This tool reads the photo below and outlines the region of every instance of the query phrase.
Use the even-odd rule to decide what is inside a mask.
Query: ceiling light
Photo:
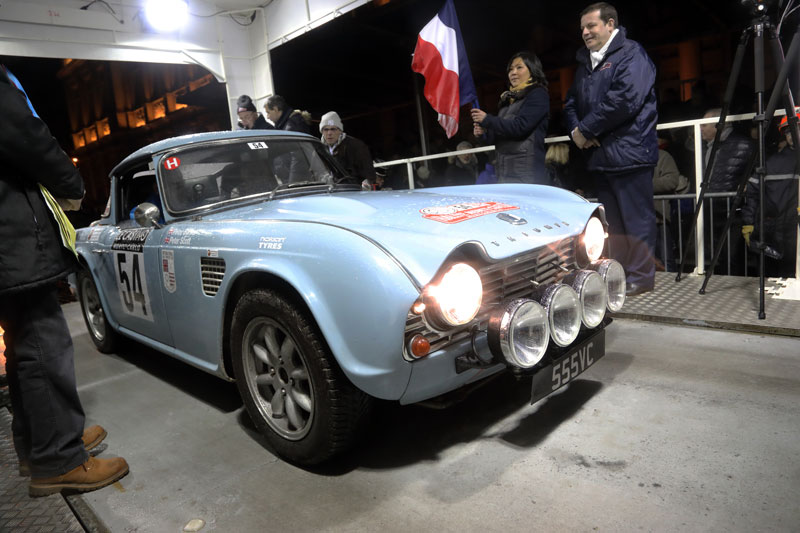
[[[185,0],[148,0],[145,6],[145,14],[148,24],[157,31],[162,32],[170,32],[182,28],[187,22],[189,13],[187,4]]]

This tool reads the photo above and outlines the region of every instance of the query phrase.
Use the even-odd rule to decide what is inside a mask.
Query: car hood
[[[207,215],[203,219],[219,221],[227,219],[307,222],[331,225],[360,234],[398,259],[422,286],[430,280],[450,252],[461,244],[472,242],[482,246],[487,256],[495,260],[515,255],[582,232],[586,223],[598,204],[589,203],[581,197],[563,189],[537,185],[504,184],[437,188],[424,190],[330,193],[279,199]]]

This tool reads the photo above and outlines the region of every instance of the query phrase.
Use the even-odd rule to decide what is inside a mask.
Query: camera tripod
[[[759,254],[759,319],[765,319],[764,301],[765,287],[764,262],[766,245],[764,241],[764,178],[766,174],[766,155],[765,140],[767,128],[773,117],[780,97],[782,96],[798,160],[795,168],[800,169],[800,150],[798,124],[793,98],[787,80],[790,65],[800,63],[800,25],[797,29],[785,57],[775,28],[764,11],[766,6],[756,1],[754,6],[759,13],[742,33],[728,80],[715,136],[705,168],[692,223],[684,249],[688,251],[699,214],[702,210],[714,163],[737,81],[739,77],[745,52],[752,33],[754,54],[755,90],[757,109],[754,120],[758,130],[758,149],[752,154],[745,172],[740,176],[731,213],[735,213],[742,203],[747,182],[755,169],[759,185],[759,236],[755,246]],[[769,36],[775,67],[780,69],[766,109],[764,105],[765,89],[764,37],[766,32]],[[705,274],[705,278],[699,293],[704,294],[723,247],[734,218],[731,214],[728,218],[717,243],[711,263]],[[680,281],[687,255],[685,252],[675,282]],[[704,259],[697,256],[698,265]]]

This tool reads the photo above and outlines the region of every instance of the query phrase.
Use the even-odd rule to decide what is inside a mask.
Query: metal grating
[[[209,296],[215,296],[218,292],[225,274],[225,261],[221,258],[215,258],[201,257],[201,276],[203,293]]]
[[[28,493],[29,478],[17,475],[19,467],[13,445],[11,431],[11,415],[6,408],[0,407],[0,531],[20,533],[38,533],[48,531],[63,533],[82,533],[84,529],[60,493],[40,498],[29,498]]]
[[[495,263],[490,264],[478,269],[484,288],[484,296],[481,309],[473,322],[462,327],[445,332],[440,332],[429,327],[420,315],[409,312],[406,323],[406,337],[418,334],[425,336],[431,343],[431,353],[469,336],[471,330],[477,323],[480,328],[484,328],[488,322],[492,309],[507,299],[531,296],[537,284],[552,283],[567,271],[573,270],[575,261],[575,246],[576,238],[572,237],[526,253]]]

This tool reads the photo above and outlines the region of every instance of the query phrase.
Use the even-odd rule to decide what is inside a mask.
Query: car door
[[[120,202],[116,211],[117,224],[105,227],[97,236],[92,234],[96,244],[91,252],[96,256],[94,273],[106,297],[108,310],[113,318],[122,328],[171,347],[172,339],[168,321],[165,314],[161,286],[160,247],[165,229],[141,226],[129,218],[129,210],[123,202],[124,190],[119,195]],[[118,188],[124,189],[125,184],[121,183]]]

